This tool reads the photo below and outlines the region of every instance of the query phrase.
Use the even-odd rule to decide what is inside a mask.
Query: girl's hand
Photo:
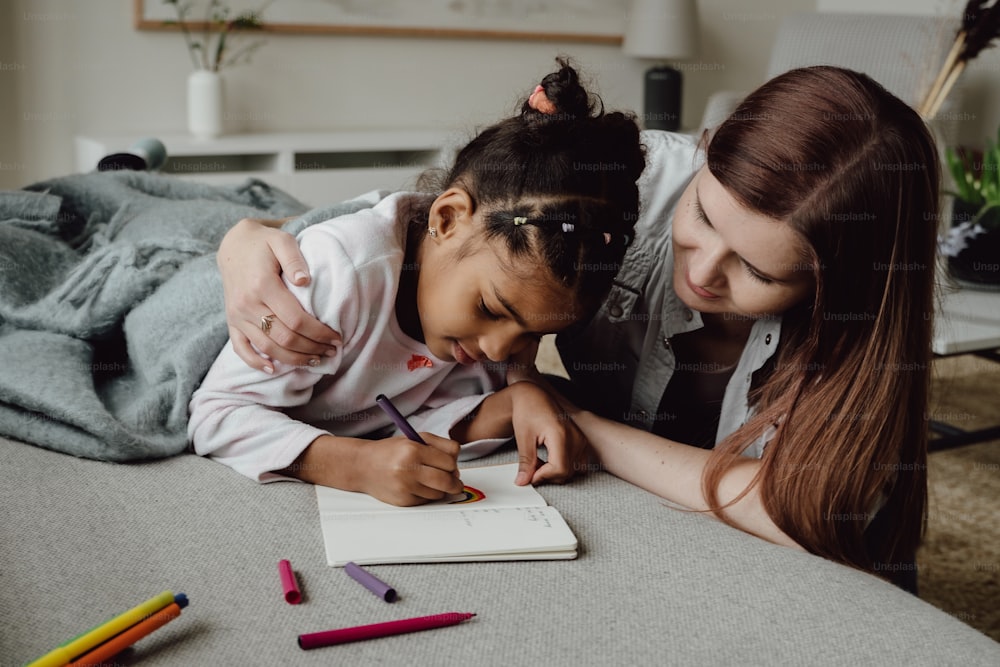
[[[334,347],[340,340],[339,334],[308,314],[286,287],[281,278],[283,272],[297,285],[306,285],[309,281],[308,268],[293,236],[270,226],[277,222],[244,218],[226,234],[220,245],[217,260],[222,278],[229,334],[236,352],[249,366],[272,373],[271,358],[292,365],[305,365],[335,351]],[[265,333],[261,327],[262,317],[273,314],[269,331]]]
[[[554,398],[538,385],[532,382],[519,382],[506,388],[511,391],[512,423],[519,453],[519,470],[515,481],[516,485],[537,484],[548,481],[558,483],[565,482],[578,472],[587,470],[592,458],[589,442],[574,422],[568,417]],[[548,460],[538,467],[537,451],[539,446],[546,447]]]
[[[438,437],[428,433],[420,433],[427,445],[418,443],[401,436],[370,442],[359,450],[355,469],[359,490],[384,502],[400,506],[412,506],[443,498],[449,495],[461,493],[463,486],[459,477],[457,462],[460,446],[458,442]]]

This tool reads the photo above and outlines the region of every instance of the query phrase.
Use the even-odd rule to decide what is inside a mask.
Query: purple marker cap
[[[350,576],[374,594],[389,603],[394,602],[397,598],[397,593],[392,587],[366,571],[359,566],[352,562],[348,562],[344,568],[348,575]]]

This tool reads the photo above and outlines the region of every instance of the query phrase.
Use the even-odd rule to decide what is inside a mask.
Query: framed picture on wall
[[[630,0],[273,0],[220,0],[235,15],[245,11],[261,9],[265,30],[275,32],[320,34],[324,33],[572,41],[618,44],[621,40]],[[135,28],[142,30],[176,30],[168,22],[177,18],[175,7],[160,0],[134,0]],[[191,6],[187,20],[203,23],[212,0],[178,0]]]

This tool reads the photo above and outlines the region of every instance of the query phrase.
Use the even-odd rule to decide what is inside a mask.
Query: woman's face
[[[678,297],[689,307],[703,313],[730,314],[752,318],[781,313],[811,296],[814,288],[813,269],[802,246],[803,242],[787,224],[744,208],[719,182],[705,166],[696,173],[680,200],[674,217],[672,239],[675,258],[673,284]]]

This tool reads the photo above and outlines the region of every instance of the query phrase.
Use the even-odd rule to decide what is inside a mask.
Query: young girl
[[[915,580],[914,555],[921,537],[926,505],[927,410],[939,178],[936,147],[921,118],[910,108],[865,75],[832,66],[792,70],[759,87],[702,145],[669,133],[645,132],[648,166],[639,184],[643,197],[637,236],[603,308],[578,336],[557,336],[574,403],[563,402],[608,471],[688,508],[709,511],[738,528],[780,544],[795,546],[911,586]],[[257,236],[267,236],[270,247],[281,248],[280,232],[247,226],[227,237],[222,245],[253,250]],[[287,271],[296,258],[283,250],[278,260]],[[246,330],[241,317],[230,312],[231,328]],[[320,346],[304,345],[298,350],[315,354]],[[283,303],[272,291],[265,302]],[[268,251],[258,261],[276,263]],[[306,334],[315,341],[330,332]]]
[[[437,196],[398,192],[368,210],[309,227],[297,239],[313,279],[307,287],[291,287],[304,309],[342,334],[333,354],[304,367],[273,364],[270,374],[246,367],[228,343],[191,400],[188,433],[197,453],[210,456],[261,482],[290,477],[371,495],[386,502],[407,506],[460,491],[456,461],[489,453],[522,428],[532,431],[521,452],[535,462],[535,443],[545,444],[554,458],[577,462],[583,455],[583,443],[563,424],[534,425],[531,406],[553,401],[537,386],[523,383],[504,388],[504,362],[519,355],[532,355],[539,337],[590,319],[607,293],[631,238],[638,207],[637,179],[645,164],[637,126],[629,115],[596,111],[573,69],[563,62],[559,71],[546,77],[518,114],[483,131],[460,151]],[[429,447],[394,434],[391,420],[374,402],[377,395],[385,393],[424,435]],[[266,311],[260,317],[261,332],[269,335],[276,319]],[[523,418],[498,420],[493,415],[513,412]]]

